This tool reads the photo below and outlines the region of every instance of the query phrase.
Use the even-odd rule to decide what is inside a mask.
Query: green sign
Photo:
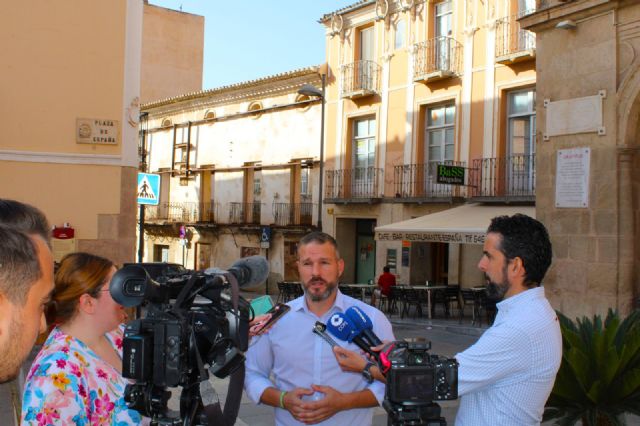
[[[465,175],[465,167],[439,164],[437,166],[437,183],[443,184],[460,185],[464,185]]]

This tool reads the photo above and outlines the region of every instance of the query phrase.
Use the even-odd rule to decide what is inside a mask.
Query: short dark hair
[[[333,246],[336,252],[337,257],[340,258],[338,246],[336,240],[330,235],[326,233],[318,231],[314,231],[303,236],[299,242],[298,247],[312,243],[323,244],[328,243]]]
[[[0,292],[6,296],[12,303],[23,306],[26,301],[28,292],[33,284],[42,276],[42,272],[39,261],[38,252],[36,245],[30,236],[25,233],[15,229],[0,225],[0,265]]]
[[[51,233],[49,224],[44,214],[40,210],[33,206],[18,201],[7,199],[0,199],[0,225],[6,226],[28,234],[35,234],[41,236],[48,245],[50,242],[50,237]]]
[[[388,273],[390,272],[390,267],[388,266],[384,266],[383,268],[383,272]]]
[[[499,216],[493,218],[487,232],[499,234],[501,238],[499,249],[509,260],[517,257],[521,258],[525,269],[525,285],[530,287],[540,285],[551,263],[552,257],[552,247],[547,230],[542,223],[526,215],[516,214],[512,216]]]

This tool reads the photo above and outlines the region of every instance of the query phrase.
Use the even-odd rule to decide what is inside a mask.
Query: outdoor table
[[[352,288],[356,289],[360,289],[361,293],[361,299],[364,303],[365,299],[366,289],[374,289],[378,286],[371,284],[340,284],[340,286]]]
[[[441,285],[429,286],[423,285],[425,286],[413,286],[409,287],[418,290],[426,290],[427,296],[427,304],[428,318],[432,320],[431,301],[431,291],[434,290],[440,290],[445,289],[448,287],[445,285]]]

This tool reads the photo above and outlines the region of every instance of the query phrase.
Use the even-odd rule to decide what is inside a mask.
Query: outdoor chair
[[[412,288],[408,288],[403,290],[403,306],[401,314],[402,319],[406,313],[407,317],[412,306],[415,308],[413,318],[415,319],[416,315],[422,316],[422,309],[418,291]]]
[[[448,317],[450,316],[453,303],[457,306],[459,312],[461,308],[460,295],[460,285],[449,285],[444,291],[444,296],[446,304],[445,307],[445,316]]]
[[[391,286],[391,294],[388,300],[388,307],[387,311],[391,316],[391,314],[400,313],[402,308],[398,306],[400,305],[404,306],[404,288],[399,286]]]
[[[481,293],[474,291],[470,289],[460,289],[461,305],[459,313],[459,322],[461,323],[464,316],[464,311],[467,306],[471,306],[472,310],[472,324],[473,326],[476,322],[480,323],[480,301]]]
[[[286,292],[285,283],[286,282],[281,281],[277,282],[278,294],[276,301],[276,303],[285,303],[285,296]]]

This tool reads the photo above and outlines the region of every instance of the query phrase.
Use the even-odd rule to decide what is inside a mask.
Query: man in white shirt
[[[456,355],[459,365],[459,393],[461,400],[455,424],[459,426],[540,425],[545,403],[552,389],[562,356],[562,339],[556,314],[545,297],[541,282],[551,262],[552,249],[548,234],[544,226],[536,220],[524,215],[518,214],[510,217],[502,216],[494,218],[489,226],[478,268],[485,273],[488,296],[501,301],[497,305],[498,313],[493,324],[472,347]]]
[[[374,334],[385,340],[394,340],[390,323],[380,311],[369,305],[342,294],[338,289],[338,280],[344,269],[344,262],[340,257],[335,240],[329,235],[319,232],[314,232],[303,237],[298,246],[298,269],[305,295],[288,303],[291,308],[267,333],[255,337],[247,353],[245,389],[251,400],[275,407],[276,425],[292,425],[309,424],[363,426],[371,426],[373,413],[372,407],[378,406],[384,398],[384,384],[367,379],[361,372],[343,372],[337,362],[330,345],[312,331],[316,321],[326,323],[333,314],[341,312],[352,306],[357,306],[371,318]],[[339,341],[340,344],[358,351],[356,344]]]

